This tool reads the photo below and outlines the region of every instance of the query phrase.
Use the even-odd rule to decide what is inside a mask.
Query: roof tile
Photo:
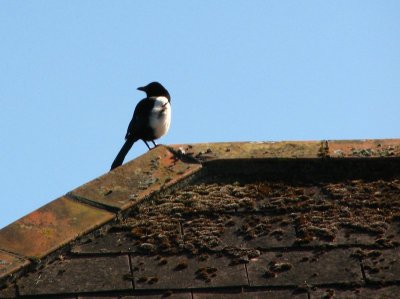
[[[362,262],[366,277],[370,281],[398,281],[400,276],[400,267],[399,254],[398,250],[371,250],[369,251],[365,251],[365,257]]]
[[[329,156],[334,158],[353,157],[400,157],[400,139],[374,139],[372,140],[338,140],[328,141],[328,146]]]
[[[305,282],[312,284],[327,284],[340,283],[347,284],[362,283],[362,272],[358,260],[351,256],[352,251],[347,249],[339,249],[326,252],[321,251],[289,252],[269,252],[265,253],[255,260],[251,261],[247,266],[250,284],[252,286],[295,286],[303,284]]]
[[[380,287],[362,288],[358,288],[347,290],[335,289],[331,288],[323,289],[317,289],[312,291],[310,295],[311,295],[311,299],[328,298],[343,298],[366,299],[376,299],[380,298],[381,299],[385,298],[389,299],[392,298],[398,298],[400,291],[400,286],[396,285],[394,286]]]
[[[129,256],[117,256],[114,257],[77,258],[73,259],[57,261],[47,267],[45,272],[33,273],[20,279],[17,284],[21,295],[25,296],[32,295],[68,293],[119,290],[132,290],[132,284],[125,276],[130,275]]]
[[[124,210],[130,207],[142,199],[163,188],[169,187],[174,184],[196,172],[201,168],[201,164],[193,164],[185,163],[175,157],[176,156],[164,146],[159,146],[140,157],[130,162],[70,192],[72,196],[83,199],[114,209],[120,209]]]
[[[9,298],[15,298],[17,296],[16,289],[14,285],[11,285],[11,286],[1,289],[0,290],[0,298],[4,299]]]
[[[266,249],[288,247],[293,245],[296,240],[296,236],[295,227],[286,223],[282,224],[281,217],[253,215],[245,215],[241,217],[235,216],[230,219],[229,226],[225,228],[225,232],[221,239],[222,244],[226,246],[237,246],[251,248]],[[268,234],[264,229],[258,237],[254,230],[247,229],[249,230],[242,229],[245,227],[251,228],[256,221],[259,224],[264,225],[264,227],[268,225]]]
[[[29,261],[13,255],[2,251],[0,251],[0,279],[4,278],[10,274],[26,266],[30,263]]]
[[[283,141],[281,142],[239,142],[217,143],[185,144],[177,145],[173,145],[172,148],[177,151],[182,151],[198,160],[206,162],[215,160],[238,159],[278,158],[315,158],[320,157],[320,154],[322,143],[321,141],[303,141],[289,142]]]
[[[151,292],[151,294],[139,294],[132,296],[102,296],[100,297],[87,295],[89,296],[78,296],[78,299],[161,299],[165,298],[172,299],[192,299],[192,293],[188,292],[175,293],[171,291],[166,291],[164,292],[159,292],[155,293]]]
[[[109,212],[105,211],[77,202],[66,197],[62,197],[55,200],[0,230],[0,245],[1,249],[21,255],[26,257],[41,258],[80,236],[104,224],[112,219],[115,215]]]
[[[208,255],[203,258],[195,257],[191,258],[183,255],[173,256],[166,258],[158,256],[136,256],[132,257],[132,262],[133,272],[135,279],[134,284],[136,289],[148,289],[152,290],[161,289],[183,289],[213,287],[223,287],[248,285],[247,275],[243,264],[232,265],[229,259],[223,256],[219,257],[212,255]]]
[[[306,292],[300,293],[293,292],[292,290],[269,290],[267,291],[260,291],[244,292],[236,293],[210,292],[206,293],[199,292],[193,293],[193,299],[240,299],[261,299],[265,298],[282,299],[308,299],[308,296]]]
[[[133,239],[130,233],[124,232],[109,232],[100,238],[97,238],[84,244],[78,244],[72,247],[71,252],[75,254],[94,254],[117,253],[129,253],[138,251],[137,241]]]

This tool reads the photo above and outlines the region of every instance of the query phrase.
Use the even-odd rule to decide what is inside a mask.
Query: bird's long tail
[[[112,170],[117,167],[121,165],[122,165],[123,162],[125,157],[133,145],[138,139],[136,138],[128,138],[125,142],[112,164],[111,169]]]

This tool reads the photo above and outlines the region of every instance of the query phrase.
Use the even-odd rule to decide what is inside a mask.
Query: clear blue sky
[[[106,172],[124,140],[124,135],[135,105],[144,95],[135,88],[156,80],[164,84],[172,94],[173,116],[170,133],[158,142],[167,144],[200,142],[388,138],[399,138],[400,92],[400,1],[226,1],[29,1],[1,0],[0,5],[0,137],[1,189],[0,228],[76,187]],[[132,148],[127,161],[144,153],[146,149],[140,141]]]

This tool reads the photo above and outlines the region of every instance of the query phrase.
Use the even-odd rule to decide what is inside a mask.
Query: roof
[[[400,139],[373,140],[294,142],[247,142],[160,146],[140,157],[68,193],[0,230],[0,298],[17,298],[27,296],[71,298],[253,298],[258,297],[287,298],[356,297],[360,298],[395,297],[400,291],[400,265],[398,257],[400,242]]]

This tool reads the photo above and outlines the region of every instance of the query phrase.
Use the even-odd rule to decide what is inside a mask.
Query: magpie
[[[151,141],[155,147],[157,146],[154,140],[155,140],[166,134],[169,130],[171,118],[171,100],[169,92],[158,82],[152,82],[145,86],[137,88],[137,89],[146,93],[146,98],[142,99],[137,105],[134,111],[132,119],[129,124],[125,138],[125,142],[112,164],[111,170],[119,166],[123,163],[125,157],[135,142],[141,139],[145,143],[149,150],[151,149],[148,143]]]

